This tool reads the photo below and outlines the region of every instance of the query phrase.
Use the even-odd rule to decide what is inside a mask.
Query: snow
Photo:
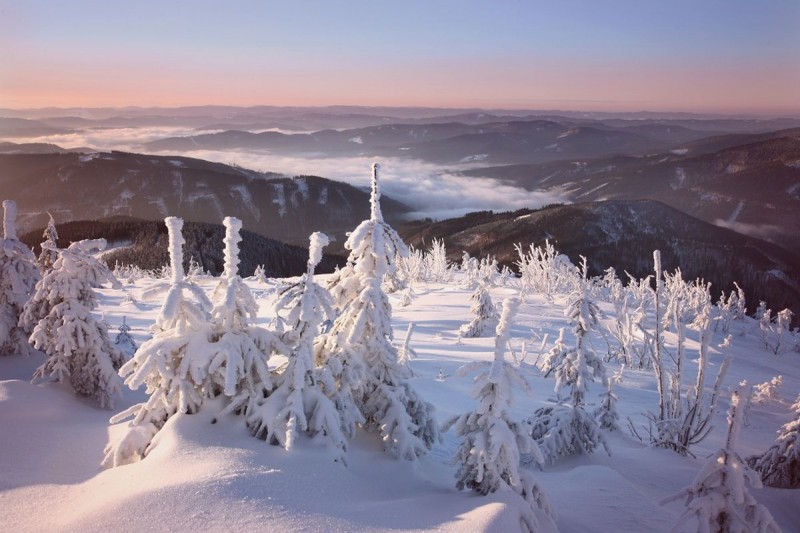
[[[746,204],[744,200],[741,200],[734,209],[734,210],[731,214],[726,221],[726,223],[731,224],[735,222],[738,218],[743,210]]]
[[[681,167],[677,167],[675,170],[676,180],[670,184],[672,189],[675,190],[679,189],[683,187],[685,183],[687,175],[685,170]]]
[[[672,153],[676,155],[684,155],[689,152],[688,148],[679,148],[681,149],[677,149],[671,150],[671,154]]]
[[[107,470],[99,468],[106,442],[122,427],[109,427],[109,414],[56,383],[29,384],[30,377],[45,357],[38,353],[0,358],[0,503],[4,531],[237,531],[257,528],[269,531],[519,531],[518,495],[501,489],[484,497],[454,489],[456,467],[450,463],[461,441],[452,431],[425,456],[411,463],[387,455],[375,435],[361,432],[348,445],[346,467],[332,461],[327,451],[301,438],[291,452],[253,438],[236,415],[225,415],[212,424],[214,403],[196,415],[173,415],[158,434],[153,452],[140,462]],[[723,353],[721,332],[715,334],[709,356],[713,374],[725,354],[733,357],[710,437],[695,448],[696,459],[642,444],[623,429],[605,434],[613,456],[603,453],[571,457],[534,474],[558,514],[556,524],[561,532],[609,531],[622,532],[669,532],[685,510],[680,501],[661,506],[658,502],[691,483],[709,456],[724,445],[729,392],[742,378],[757,384],[782,374],[784,399],[752,407],[736,450],[743,457],[764,451],[774,440],[777,429],[791,418],[790,402],[800,388],[800,361],[794,352],[771,356],[761,348],[755,320],[734,321],[732,347]],[[411,345],[417,355],[411,364],[416,376],[409,380],[424,399],[435,405],[440,423],[473,407],[471,378],[455,376],[455,369],[470,362],[492,362],[495,338],[458,339],[458,328],[470,319],[469,300],[473,290],[461,288],[458,276],[451,282],[414,285],[414,299],[406,307],[393,295],[392,328],[400,339],[412,321],[416,324]],[[553,398],[554,379],[545,379],[532,364],[543,336],[549,335],[548,347],[568,323],[563,315],[566,295],[556,294],[549,300],[536,292],[524,298],[510,330],[510,347],[519,356],[523,340],[535,348],[520,368],[531,385],[532,395],[515,394],[513,417],[523,419]],[[105,318],[114,333],[125,318],[137,343],[145,342],[162,302],[143,301],[123,306],[124,299],[162,281],[140,278],[120,289],[100,288],[97,315]],[[615,388],[622,427],[628,417],[639,426],[645,421],[642,413],[658,405],[653,373],[629,367]],[[795,531],[800,519],[797,490],[766,488],[751,491],[756,500],[767,507],[784,531]],[[255,281],[246,281],[255,291],[260,308],[257,324],[269,324],[274,293]],[[122,411],[146,399],[143,390],[125,390],[116,407]],[[498,302],[517,293],[514,287],[493,287],[491,295]],[[201,276],[197,282],[209,294],[220,280]],[[605,354],[606,344],[597,334],[588,340],[597,353]],[[603,323],[613,319],[614,308],[600,301]],[[590,383],[589,403],[596,402],[603,385]],[[619,371],[619,364],[608,363],[609,376]],[[697,339],[690,335],[689,351],[697,349]]]
[[[358,144],[363,144],[363,140],[361,136],[356,136],[349,139],[347,140],[350,142]]]
[[[478,154],[467,156],[459,160],[461,161],[458,162],[462,163],[477,162],[486,160],[489,156],[489,154]]]
[[[272,203],[277,204],[278,208],[279,216],[283,217],[288,213],[287,209],[285,187],[283,183],[277,183],[273,184],[276,196]]]

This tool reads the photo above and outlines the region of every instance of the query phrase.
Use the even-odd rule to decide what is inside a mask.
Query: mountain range
[[[225,216],[236,216],[243,221],[244,228],[264,236],[299,246],[307,246],[309,235],[315,231],[325,231],[332,239],[331,251],[341,251],[346,233],[370,215],[368,192],[347,184],[313,176],[287,177],[184,157],[164,157],[114,152],[113,153],[11,154],[0,155],[0,198],[15,198],[19,211],[19,227],[28,229],[45,225],[49,211],[58,222],[104,218],[122,215],[148,220],[162,219],[166,216],[178,216],[190,221],[219,224]],[[410,208],[385,196],[382,210],[389,221],[396,220]]]

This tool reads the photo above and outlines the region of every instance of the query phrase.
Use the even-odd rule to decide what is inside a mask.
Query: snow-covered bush
[[[791,310],[785,309],[773,316],[771,310],[766,308],[762,301],[762,310],[759,320],[759,332],[765,349],[773,354],[778,355],[787,350],[786,345],[786,334],[792,335],[790,327],[793,314]]]
[[[327,446],[336,454],[337,459],[343,460],[346,449],[346,439],[342,430],[341,417],[331,397],[336,397],[335,384],[332,376],[326,368],[316,368],[314,362],[313,345],[324,321],[333,319],[335,315],[329,293],[314,281],[314,270],[322,257],[322,248],[329,243],[327,236],[318,232],[310,236],[310,255],[306,274],[298,283],[289,287],[280,295],[276,304],[276,311],[285,310],[288,315],[285,322],[292,330],[286,334],[291,338],[292,348],[286,365],[280,375],[275,378],[276,388],[267,396],[252,403],[248,410],[247,421],[255,435],[291,450],[299,433],[306,433],[315,441]]]
[[[18,240],[16,232],[16,203],[6,199],[3,203],[4,213],[4,236],[0,241],[0,356],[11,355],[28,355],[30,351],[28,340],[32,325],[19,325],[19,320],[25,306],[34,291],[34,287],[41,277],[35,262],[36,258],[30,249]]]
[[[485,283],[481,282],[471,297],[472,304],[470,310],[473,317],[471,321],[460,328],[460,333],[462,337],[474,338],[489,335],[497,326],[498,314],[487,287]]]
[[[534,414],[532,435],[537,441],[548,462],[554,463],[559,457],[582,453],[592,454],[599,445],[610,453],[607,443],[594,417],[586,412],[585,407],[589,383],[595,380],[606,382],[605,368],[602,361],[595,352],[588,347],[586,338],[590,330],[596,327],[599,310],[586,291],[571,294],[565,313],[573,327],[576,343],[574,347],[569,347],[564,340],[564,330],[562,329],[553,349],[545,355],[541,368],[544,375],[554,374],[556,379],[555,389],[558,399],[557,405],[540,409]],[[561,396],[564,388],[569,388],[569,396]]]
[[[662,278],[660,252],[656,249],[654,256],[656,287],[654,293],[655,333],[643,332],[648,336],[651,347],[650,352],[659,395],[659,413],[647,413],[649,440],[651,444],[672,449],[683,455],[691,455],[690,447],[702,441],[708,434],[716,407],[716,402],[730,359],[725,359],[720,366],[710,400],[706,402],[705,389],[706,374],[709,363],[709,346],[713,333],[712,329],[710,292],[708,286],[699,281],[690,284],[683,281],[679,270]],[[687,333],[690,329],[698,331],[700,348],[698,353],[697,368],[694,384],[689,386],[684,385],[685,364],[686,358],[685,350]],[[676,344],[674,354],[667,350],[664,332],[671,328],[675,331]],[[635,436],[640,436],[631,423],[631,429]]]
[[[528,454],[540,465],[544,460],[530,433],[529,423],[514,420],[510,412],[515,388],[530,392],[530,386],[519,370],[505,361],[505,351],[510,335],[511,322],[520,304],[519,298],[510,298],[504,301],[501,319],[496,329],[494,362],[476,362],[465,365],[458,369],[457,375],[462,376],[478,371],[473,396],[478,402],[477,409],[452,418],[443,425],[443,432],[455,427],[456,435],[463,438],[453,461],[459,467],[456,476],[456,489],[471,489],[482,495],[494,492],[502,486],[506,486],[521,496],[530,506],[528,513],[523,514],[523,524],[531,531],[536,531],[538,527],[536,512],[541,511],[552,517],[553,512],[544,494],[529,471],[525,471],[521,466],[521,454]]]
[[[751,402],[755,404],[765,404],[782,399],[781,398],[778,389],[783,385],[783,376],[779,375],[774,377],[770,380],[759,384],[754,385],[754,391]]]
[[[749,392],[745,382],[731,396],[731,406],[728,416],[728,432],[725,446],[712,455],[697,475],[693,483],[677,493],[663,500],[662,505],[685,497],[687,509],[681,517],[675,527],[676,532],[696,519],[696,531],[703,532],[733,533],[754,532],[779,532],[780,530],[767,508],[757,502],[750,493],[746,485],[756,489],[761,488],[762,484],[756,473],[748,467],[735,450],[736,445],[743,421],[744,409]]]
[[[117,371],[125,360],[125,356],[109,339],[106,325],[92,316],[91,312],[97,307],[97,298],[92,288],[109,281],[116,289],[122,287],[108,268],[91,255],[91,250],[105,250],[105,239],[72,243],[68,249],[58,251],[59,255],[51,270],[37,283],[35,293],[27,304],[20,320],[20,325],[31,330],[30,342],[36,348],[46,353],[48,357],[44,364],[37,369],[34,375],[35,379],[53,378],[60,382],[68,382],[77,393],[96,399],[103,408],[113,408],[113,400],[121,391],[122,383]]]
[[[774,444],[761,455],[751,456],[747,460],[749,466],[758,472],[764,484],[768,486],[780,488],[800,488],[800,394],[792,406],[793,412],[793,418],[779,429],[777,438]]]
[[[337,384],[336,404],[342,414],[345,434],[352,439],[357,424],[362,423],[369,429],[379,431],[385,449],[397,457],[412,459],[427,452],[439,436],[433,417],[433,406],[423,400],[407,381],[410,376],[407,368],[399,364],[397,350],[392,344],[391,309],[388,299],[381,286],[384,276],[395,268],[394,260],[397,255],[404,255],[406,247],[393,228],[384,222],[381,212],[376,163],[373,169],[370,219],[362,222],[350,235],[344,246],[351,251],[346,267],[339,271],[335,288],[341,312],[317,352],[318,361],[329,369]],[[347,294],[351,296],[345,300],[340,299]]]
[[[446,257],[446,248],[443,240],[434,238],[427,253],[424,257],[424,263],[425,281],[432,282],[446,282],[452,279],[453,269]]]
[[[168,217],[164,219],[168,230],[172,280],[167,286],[160,284],[144,293],[145,299],[166,292],[164,302],[155,323],[153,338],[142,344],[131,359],[120,370],[120,375],[125,378],[125,384],[134,390],[145,384],[148,397],[146,401],[135,405],[111,418],[111,424],[132,418],[121,440],[109,442],[105,450],[104,467],[118,466],[139,460],[147,454],[153,438],[169,418],[177,413],[196,413],[206,398],[215,392],[214,385],[209,378],[209,366],[215,353],[212,338],[213,331],[209,319],[210,301],[198,286],[185,280],[182,264],[184,239],[181,234],[183,222],[180,218]]]

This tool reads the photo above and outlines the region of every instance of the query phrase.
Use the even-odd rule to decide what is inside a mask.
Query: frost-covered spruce
[[[109,282],[116,288],[122,287],[108,268],[91,255],[92,250],[103,250],[106,246],[105,239],[74,242],[68,249],[60,251],[52,270],[37,283],[35,293],[26,306],[19,323],[32,330],[30,341],[33,346],[47,354],[46,362],[35,371],[34,379],[52,378],[60,382],[68,382],[78,394],[96,399],[103,408],[113,408],[113,399],[121,392],[122,382],[117,371],[124,362],[125,355],[110,341],[106,325],[92,316],[92,312],[97,306],[97,299],[92,287],[96,287],[105,282]]]
[[[471,321],[460,328],[461,337],[479,337],[488,335],[497,327],[498,313],[493,303],[486,283],[482,281],[479,283],[477,288],[471,297],[472,305],[470,310],[473,317]]]
[[[209,367],[216,351],[211,341],[213,333],[208,311],[212,304],[198,286],[185,280],[183,268],[183,239],[181,232],[183,222],[180,218],[168,217],[165,221],[169,235],[169,248],[171,263],[171,281],[167,284],[160,284],[145,292],[144,299],[166,292],[164,302],[155,323],[153,338],[142,344],[131,359],[120,370],[120,375],[126,378],[124,383],[134,390],[145,384],[148,399],[111,418],[111,423],[118,423],[132,417],[121,439],[110,442],[105,449],[104,467],[118,466],[139,460],[147,454],[153,438],[169,418],[177,413],[196,413],[206,398],[214,393],[215,385],[209,377]]]
[[[756,489],[761,488],[762,484],[757,473],[750,469],[736,452],[735,448],[744,418],[744,409],[748,400],[749,390],[744,382],[732,393],[730,410],[728,416],[728,432],[725,446],[710,457],[691,485],[662,501],[662,505],[686,497],[686,510],[677,523],[674,530],[681,530],[693,520],[697,520],[696,530],[700,532],[729,533],[760,532],[779,532],[780,530],[767,508],[757,502],[749,492],[747,484]]]
[[[58,235],[53,216],[48,212],[49,220],[47,226],[43,233],[44,240],[41,244],[41,251],[36,261],[41,272],[45,274],[52,270],[55,262],[58,259],[57,244]]]
[[[590,382],[595,380],[606,381],[605,370],[602,360],[586,344],[586,335],[597,323],[598,308],[589,298],[586,290],[572,294],[565,314],[572,324],[577,345],[570,347],[564,341],[563,328],[553,349],[545,355],[542,370],[545,376],[554,373],[556,380],[555,390],[558,397],[558,405],[538,410],[533,419],[533,434],[549,462],[555,462],[558,457],[582,453],[593,453],[597,447],[602,445],[606,452],[610,453],[607,443],[594,417],[585,411],[585,399]],[[569,396],[562,396],[562,390],[569,388]]]
[[[618,429],[618,423],[619,417],[616,406],[618,399],[617,395],[613,391],[613,384],[612,380],[608,380],[607,391],[601,395],[602,400],[600,406],[595,410],[594,414],[600,424],[600,428],[605,430],[612,431]]]
[[[258,306],[251,292],[239,275],[239,247],[242,222],[234,217],[226,217],[223,221],[226,231],[224,242],[224,269],[219,283],[213,292],[212,327],[213,356],[208,367],[209,379],[212,384],[211,394],[216,396],[221,393],[228,397],[228,405],[222,412],[246,412],[250,404],[269,395],[274,387],[268,365],[268,361],[274,351],[288,354],[288,349],[278,336],[266,329],[254,325]]]
[[[342,294],[352,290],[353,295],[344,305],[330,332],[318,348],[317,357],[331,372],[337,384],[336,404],[343,417],[344,433],[352,439],[357,424],[362,423],[369,429],[379,431],[385,449],[397,457],[413,459],[427,452],[438,438],[438,432],[433,417],[433,406],[423,400],[407,381],[409,374],[408,369],[399,364],[397,349],[392,345],[391,309],[388,299],[381,286],[385,274],[395,268],[393,261],[397,253],[401,255],[407,248],[395,231],[383,221],[380,209],[376,164],[373,171],[370,219],[363,222],[351,233],[345,245],[351,252],[348,261],[349,269],[341,270],[338,285],[348,287]]]
[[[24,307],[33,293],[36,284],[41,276],[35,262],[36,258],[30,249],[18,240],[15,227],[16,211],[16,203],[6,199],[3,203],[4,213],[4,236],[0,241],[0,356],[11,355],[28,355],[31,349],[27,339],[32,329],[18,325]]]
[[[329,292],[314,281],[314,270],[322,257],[322,248],[330,242],[324,234],[317,232],[310,236],[309,258],[307,272],[300,281],[283,292],[276,303],[276,311],[287,311],[286,323],[293,329],[285,335],[292,345],[287,364],[280,375],[276,377],[276,388],[270,395],[255,402],[248,410],[247,421],[255,435],[282,446],[288,450],[293,448],[299,434],[305,433],[314,441],[326,446],[336,454],[337,460],[343,460],[346,449],[346,439],[342,431],[341,418],[336,406],[328,395],[335,397],[335,383],[327,368],[315,368],[313,349],[313,344],[323,322],[335,317]]]
[[[123,321],[118,329],[119,333],[115,337],[114,343],[120,351],[126,354],[126,359],[129,359],[135,352],[138,348],[138,345],[131,335],[130,332],[131,328],[127,323],[126,317],[123,315]]]
[[[535,531],[538,526],[536,512],[541,510],[553,518],[553,513],[547,499],[529,472],[522,469],[520,464],[521,454],[529,454],[540,464],[544,461],[537,445],[531,436],[529,424],[514,420],[510,412],[515,387],[529,393],[529,384],[517,368],[506,362],[504,356],[505,348],[510,336],[511,321],[520,303],[519,298],[509,298],[503,302],[502,316],[496,330],[494,362],[476,362],[465,365],[457,370],[457,375],[462,376],[478,371],[473,396],[477,401],[478,405],[476,410],[452,418],[443,425],[443,432],[454,426],[457,435],[464,438],[453,461],[459,467],[456,477],[456,487],[460,490],[467,488],[484,495],[506,486],[524,498],[530,506],[530,512],[523,513],[523,522],[530,531]]]
[[[774,444],[761,455],[752,456],[747,459],[748,465],[759,473],[764,484],[768,486],[780,488],[800,488],[800,394],[792,407],[794,414],[794,418],[782,426],[778,432],[778,436]]]

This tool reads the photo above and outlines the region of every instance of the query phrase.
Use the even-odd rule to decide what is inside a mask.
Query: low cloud
[[[191,157],[229,164],[236,164],[253,170],[275,172],[290,176],[301,175],[315,175],[367,188],[370,182],[371,164],[378,161],[381,165],[382,189],[385,194],[410,206],[414,218],[430,217],[438,220],[460,216],[469,212],[481,210],[503,211],[524,208],[536,208],[553,202],[568,202],[559,192],[530,191],[488,178],[459,176],[456,172],[459,168],[447,167],[412,159],[393,158],[354,157],[342,158],[294,157],[240,150],[211,151],[207,149],[168,154]],[[40,142],[56,144],[64,148],[90,147],[99,150],[117,150],[133,152],[144,152],[143,143],[167,137],[197,134],[197,130],[189,128],[163,127],[88,129],[68,134],[19,139],[5,139],[14,142]]]
[[[230,164],[235,164],[254,170],[276,172],[290,176],[303,175],[314,175],[348,183],[360,187],[369,188],[372,162],[381,163],[381,184],[383,193],[410,206],[414,218],[428,217],[438,219],[457,217],[472,211],[485,210],[503,211],[524,208],[536,208],[553,202],[567,202],[559,193],[526,190],[506,184],[494,179],[461,176],[441,166],[412,159],[360,157],[340,158],[300,158],[241,151],[211,151],[200,150],[185,152],[180,155]]]

